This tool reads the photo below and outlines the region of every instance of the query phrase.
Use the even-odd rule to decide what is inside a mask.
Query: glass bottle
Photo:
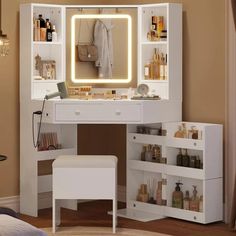
[[[57,34],[55,25],[53,25],[52,28],[52,42],[57,42],[58,38],[57,40]]]
[[[163,53],[161,53],[160,62],[160,80],[164,80],[165,78],[165,74],[164,67],[165,69],[164,65],[165,67],[164,62],[164,58]]]
[[[147,80],[151,79],[150,78],[150,64],[151,63],[147,62],[144,67],[144,78]]]
[[[156,204],[158,205],[162,205],[162,181],[158,181],[158,186],[156,192]]]
[[[176,162],[177,166],[182,166],[182,162],[183,158],[182,151],[183,150],[179,149],[179,152],[176,157]]]
[[[186,191],[185,194],[185,196],[183,200],[183,209],[188,210],[190,209],[190,202],[189,191]]]
[[[145,161],[146,160],[145,157],[146,150],[146,146],[143,146],[141,154],[141,161]]]
[[[200,198],[199,207],[199,212],[203,212],[203,196],[201,194]]]
[[[46,19],[46,41],[47,41],[51,42],[52,40],[52,31],[51,24],[49,20],[50,19]]]
[[[182,166],[187,167],[189,167],[190,158],[187,152],[187,149],[185,149],[185,153],[183,154],[182,161]]]
[[[167,80],[168,78],[168,73],[167,60],[167,54],[165,55],[164,66],[164,79]]]
[[[176,184],[175,190],[172,194],[172,207],[178,208],[182,209],[183,207],[183,193],[180,188],[181,187],[179,186],[183,184],[178,182]]]
[[[183,138],[183,133],[182,128],[179,124],[178,129],[179,130],[175,132],[174,137],[179,138]]]
[[[199,212],[199,201],[200,203],[199,198],[197,195],[197,186],[193,185],[193,195],[190,201],[190,209],[191,211],[195,211]]]
[[[146,149],[145,156],[145,160],[151,162],[152,160],[152,145],[148,145]]]
[[[154,49],[153,62],[153,79],[157,80],[159,77],[159,65],[158,56],[158,52],[157,48]]]

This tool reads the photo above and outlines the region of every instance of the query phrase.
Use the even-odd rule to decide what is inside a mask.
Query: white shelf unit
[[[42,109],[42,102],[45,95],[57,91],[57,83],[65,80],[65,8],[64,6],[43,4],[22,4],[20,7],[20,46],[21,50],[20,59],[20,103],[21,107],[20,116],[20,202],[20,212],[32,216],[38,216],[38,209],[51,206],[51,194],[47,194],[52,190],[52,175],[38,176],[38,168],[39,162],[56,159],[60,155],[77,154],[77,126],[73,125],[57,124],[57,125],[45,123],[44,116],[42,120],[41,133],[52,132],[57,134],[58,143],[61,144],[61,149],[40,151],[33,147],[32,124],[32,112]],[[33,40],[33,19],[38,17],[39,14],[42,14],[44,19],[48,18],[56,27],[58,38],[58,42],[45,42]],[[55,60],[56,64],[56,80],[34,80],[35,70],[35,57],[38,53],[42,60]],[[36,140],[39,127],[40,115],[35,115],[34,131]],[[39,105],[36,106],[32,100],[39,99]],[[45,101],[45,109],[50,105]],[[42,194],[46,194],[47,197],[42,199]]]
[[[161,4],[151,4],[143,5],[139,7],[139,20],[138,24],[139,26],[138,49],[139,58],[138,67],[138,82],[139,84],[143,83],[148,85],[153,94],[157,94],[163,99],[167,99],[182,100],[182,4],[175,4],[163,3]],[[155,47],[159,52],[167,55],[167,80],[145,80],[144,75],[144,67],[146,63],[151,61],[153,56],[154,51]],[[167,31],[167,41],[148,41],[147,34],[150,29],[152,18],[152,16],[163,16],[164,22],[164,27]]]
[[[222,125],[202,123],[184,122],[173,122],[169,123],[162,123],[162,129],[166,130],[167,136],[162,136],[143,134],[139,134],[135,133],[136,129],[136,125],[129,125],[127,131],[127,210],[122,209],[119,215],[122,216],[132,215],[133,219],[144,221],[159,219],[167,216],[186,220],[204,224],[223,220],[223,156],[222,146],[223,144],[222,137],[223,132]],[[175,189],[175,182],[183,183],[181,189],[184,194],[187,189],[192,197],[193,184],[197,186],[198,196],[203,195],[203,212],[197,212],[188,210],[172,208],[172,194]],[[167,183],[165,189],[162,190],[162,195],[167,200],[167,204],[163,206],[136,201],[137,194],[141,184],[148,184],[153,177],[156,182],[161,180],[166,179]],[[166,164],[145,161],[141,161],[141,153],[143,145],[149,144],[161,146],[161,156],[167,159]],[[193,156],[199,155],[200,159],[203,164],[202,169],[178,166],[177,167],[176,158],[180,148],[188,149],[189,156]],[[182,123],[185,123],[188,131],[193,126],[202,133],[202,140],[179,138],[174,138],[174,134]],[[135,214],[137,210],[138,214]]]
[[[65,25],[65,8],[61,6],[55,5],[30,4],[29,4],[28,6],[30,13],[29,19],[31,19],[30,22],[33,22],[33,19],[37,19],[40,13],[44,19],[49,19],[52,24],[56,26],[58,41],[56,42],[38,41],[34,41],[33,25],[30,26],[31,30],[30,29],[32,39],[30,42],[32,49],[32,57],[31,61],[32,71],[32,87],[31,92],[32,90],[31,98],[36,99],[43,98],[47,94],[57,91],[57,83],[65,80],[65,34],[64,32],[65,28],[64,23]],[[41,60],[54,60],[56,65],[56,80],[37,80],[33,78],[36,74],[36,70],[34,69],[35,65],[35,58],[38,54],[41,58]]]

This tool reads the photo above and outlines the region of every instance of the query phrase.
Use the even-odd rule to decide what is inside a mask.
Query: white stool
[[[95,155],[76,155],[74,156],[70,155],[66,156],[66,155],[57,158],[52,164],[53,168],[53,234],[56,230],[56,225],[58,225],[60,221],[60,208],[56,204],[56,200],[63,199],[109,199],[113,200],[113,233],[116,233],[117,209],[117,156]]]

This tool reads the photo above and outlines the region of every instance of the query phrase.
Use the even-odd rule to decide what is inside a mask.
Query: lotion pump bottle
[[[182,185],[182,183],[178,182],[176,184],[175,190],[172,195],[172,207],[178,208],[182,209],[183,207],[183,193],[180,188],[180,185]]]

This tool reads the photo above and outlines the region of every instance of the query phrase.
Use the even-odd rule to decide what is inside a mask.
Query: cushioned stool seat
[[[116,196],[117,180],[117,157],[108,155],[76,155],[74,156],[70,155],[66,156],[66,155],[57,158],[53,163],[53,232],[55,232],[56,226],[59,222],[60,213],[58,207],[56,207],[56,200],[63,199],[111,199],[113,202],[113,233],[115,233],[116,227],[116,222],[117,200]]]

